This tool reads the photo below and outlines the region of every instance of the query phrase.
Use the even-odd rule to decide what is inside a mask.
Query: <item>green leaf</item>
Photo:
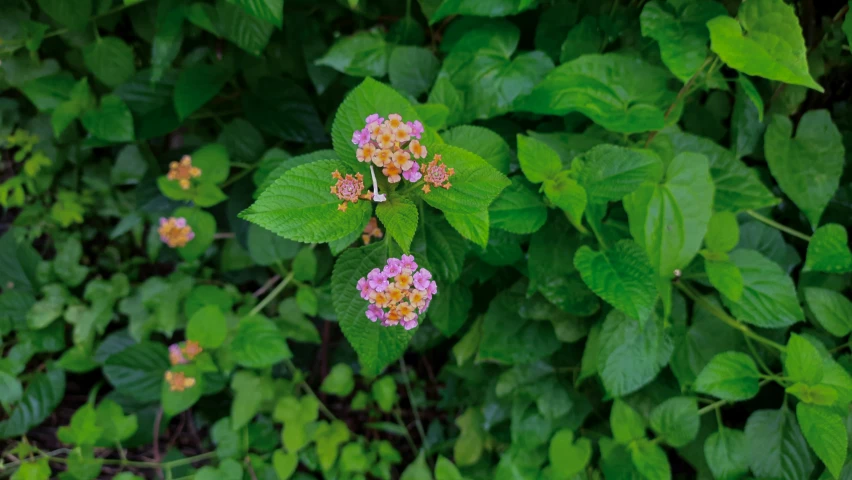
[[[88,24],[90,16],[92,12],[92,0],[81,0],[72,4],[63,0],[38,0],[39,8],[57,22],[68,27],[73,30],[80,30]]]
[[[36,374],[27,386],[20,401],[6,419],[0,422],[0,439],[5,439],[22,436],[43,422],[54,410],[63,398],[65,393],[66,379],[65,374],[61,369],[49,367],[46,372]]]
[[[292,263],[292,270],[295,280],[300,281],[312,281],[316,277],[317,267],[317,258],[313,249],[309,247],[303,247],[295,257]]]
[[[91,403],[87,403],[78,409],[72,417],[68,426],[60,427],[57,432],[57,436],[62,442],[77,445],[94,445],[103,432],[102,428],[97,425],[97,415],[95,409]]]
[[[433,478],[428,465],[426,462],[426,457],[425,452],[421,452],[414,461],[409,464],[402,473],[399,480],[433,480]]]
[[[662,175],[662,163],[658,156],[649,150],[639,150],[604,144],[595,147],[574,159],[571,165],[571,169],[580,185],[586,190],[590,203],[598,203],[621,200],[625,196],[633,192],[644,183],[657,181]]]
[[[623,240],[614,245],[612,249],[596,252],[585,246],[580,247],[574,257],[574,264],[586,284],[592,291],[629,317],[643,324],[653,310],[657,297],[653,271],[644,252],[634,242]]]
[[[201,176],[196,180],[200,183],[205,184],[218,184],[224,182],[228,178],[230,171],[230,162],[227,150],[224,145],[216,143],[210,143],[192,153],[191,157],[193,166],[198,167],[201,171]]]
[[[573,112],[581,113],[608,130],[621,133],[636,133],[662,129],[665,125],[664,111],[670,106],[675,96],[667,87],[668,76],[666,71],[646,63],[638,58],[612,53],[601,55],[584,55],[551,71],[541,82],[537,84],[530,95],[520,100],[517,108],[539,114],[564,115]]]
[[[699,249],[712,213],[714,188],[706,156],[698,154],[681,153],[672,160],[668,167],[664,184],[646,183],[624,199],[624,207],[627,212],[632,236],[647,252],[652,266],[664,278],[671,278],[676,270],[687,266]]]
[[[848,439],[844,419],[832,410],[825,407],[810,405],[803,402],[796,405],[796,414],[804,437],[835,478],[840,478],[840,473],[846,459]]]
[[[395,89],[416,97],[429,90],[437,76],[440,66],[440,62],[430,50],[421,47],[405,46],[396,46],[392,51],[389,58],[388,73],[391,84]]]
[[[793,332],[788,342],[784,360],[784,367],[788,377],[794,382],[803,382],[810,385],[816,385],[823,379],[823,361],[819,351],[807,340]]]
[[[452,185],[450,189],[438,188],[433,188],[431,192],[423,195],[424,200],[432,206],[449,213],[467,213],[474,211],[486,209],[491,203],[510,182],[504,175],[499,172],[477,155],[457,147],[443,144],[436,144],[430,150],[430,154],[440,154],[444,163],[450,168],[455,168],[455,174],[450,178]]]
[[[628,404],[620,399],[616,399],[610,413],[610,423],[615,441],[624,444],[628,444],[636,440],[645,438],[645,419]]]
[[[811,386],[800,382],[792,385],[786,388],[785,392],[795,396],[805,403],[816,405],[829,406],[834,405],[838,399],[838,392],[833,387],[826,385],[817,385]]]
[[[525,319],[519,315],[524,302],[523,290],[518,285],[511,290],[500,292],[490,303],[484,318],[477,360],[493,360],[505,363],[518,364],[530,363],[553,353],[559,348],[560,342],[555,336],[552,325],[547,322]]]
[[[779,410],[757,410],[750,415],[745,427],[746,442],[749,446],[749,457],[751,470],[758,478],[782,478],[786,480],[809,478],[814,468],[814,464],[806,442],[792,412],[785,408]]]
[[[804,319],[804,314],[800,306],[792,280],[777,264],[755,251],[738,249],[730,254],[729,258],[739,269],[743,277],[744,287],[742,298],[736,302],[726,297],[722,299],[736,319],[761,327],[776,328],[791,325]]]
[[[700,427],[700,418],[696,399],[692,397],[671,397],[655,407],[650,414],[650,426],[658,435],[662,436],[667,444],[676,447],[684,447],[697,437]]]
[[[373,397],[381,410],[386,413],[390,412],[398,401],[397,386],[392,376],[383,376],[371,385],[371,392]]]
[[[187,339],[196,341],[204,348],[217,348],[223,344],[226,338],[228,330],[227,321],[219,306],[213,305],[207,305],[194,313],[189,320],[186,331],[186,335]]]
[[[278,77],[262,77],[253,91],[244,96],[243,107],[246,117],[262,130],[284,141],[306,143],[326,143],[327,139],[324,127],[312,100],[300,86],[290,79]],[[326,155],[316,159],[333,159],[334,155]]]
[[[442,455],[439,455],[435,467],[435,480],[463,480],[464,478],[461,474],[456,466],[452,462]]]
[[[345,74],[362,77],[384,77],[388,71],[388,64],[393,46],[385,42],[384,36],[379,31],[359,31],[352,35],[343,37],[336,41],[334,45],[328,50],[324,56],[316,60],[314,64],[327,66]],[[385,111],[379,114],[386,115]]]
[[[765,140],[765,154],[772,174],[781,188],[805,214],[815,229],[825,209],[837,190],[844,165],[844,149],[841,135],[827,110],[810,110],[802,116],[796,131],[795,138],[791,138],[793,131],[793,124],[788,118],[774,114],[766,131]],[[809,158],[808,162],[802,162],[801,158]]]
[[[639,473],[647,480],[671,480],[671,472],[669,462],[665,452],[660,446],[647,440],[642,440],[630,445],[631,459],[634,466]]]
[[[483,248],[487,248],[489,243],[489,212],[487,209],[463,214],[454,212],[445,212],[445,219],[460,235]]]
[[[713,205],[715,211],[729,211],[735,213],[750,209],[759,209],[777,204],[780,200],[773,196],[771,191],[762,183],[756,171],[749,168],[731,152],[709,139],[690,134],[667,130],[666,134],[659,135],[655,138],[670,140],[675,154],[685,152],[691,152],[703,154],[708,158],[715,188]]]
[[[173,216],[180,218],[185,218],[195,235],[193,239],[188,242],[186,246],[178,248],[178,252],[183,259],[187,261],[193,260],[202,256],[207,249],[213,242],[216,231],[216,225],[215,218],[209,213],[200,209],[196,208],[181,207],[174,211]]]
[[[482,127],[467,125],[462,125],[451,129],[441,135],[445,143],[464,149],[479,156],[500,172],[507,175],[509,173],[512,160],[512,152],[509,146],[501,136],[490,130]]]
[[[349,205],[346,211],[338,210],[341,201],[328,190],[335,182],[331,175],[333,171],[340,171],[342,175],[353,172],[343,162],[334,160],[322,160],[294,168],[288,171],[272,185],[264,191],[252,206],[240,213],[239,217],[268,229],[283,237],[302,242],[311,243],[327,242],[341,238],[356,230],[361,231],[368,220],[371,212],[370,201],[360,201]]]
[[[222,0],[217,0],[216,11],[219,21],[218,27],[219,33],[242,49],[256,56],[260,56],[268,43],[275,27],[266,21],[249,14],[241,7]]]
[[[42,457],[35,461],[24,461],[10,478],[13,480],[49,480],[51,476],[51,470],[49,464],[49,459],[46,457]]]
[[[26,314],[26,323],[28,327],[35,330],[46,328],[57,319],[61,317],[65,309],[66,303],[70,296],[66,288],[59,284],[50,284],[42,288],[43,298],[36,302],[32,306]]]
[[[834,273],[843,273],[852,271],[852,253],[848,245],[848,235],[846,229],[838,224],[832,223],[824,225],[816,230],[810,241],[808,246],[804,270]]]
[[[118,442],[124,441],[131,437],[138,429],[138,420],[136,414],[125,415],[120,405],[109,399],[104,399],[98,405],[96,410],[98,426],[102,428],[102,431],[99,443],[110,446],[114,446]]]
[[[23,395],[23,391],[21,383],[15,376],[3,371],[0,371],[0,404],[5,408],[19,401]]]
[[[722,260],[718,260],[705,258],[705,269],[708,279],[713,286],[729,300],[734,303],[738,303],[742,298],[744,290],[744,280],[740,269],[726,258]]]
[[[251,368],[262,368],[272,366],[285,359],[291,358],[292,354],[284,338],[274,323],[262,316],[257,315],[241,319],[235,335],[230,345],[231,352],[235,362],[240,365]]]
[[[283,25],[284,11],[284,0],[227,0],[240,6],[249,14],[260,19],[264,20],[281,29]]]
[[[69,99],[58,105],[51,115],[51,125],[57,138],[75,119],[80,117],[83,113],[96,106],[97,101],[92,92],[87,78],[83,78],[75,84],[70,93]]]
[[[131,345],[119,352],[111,355],[106,360],[103,367],[104,375],[113,387],[119,392],[140,402],[153,402],[159,400],[161,396],[161,386],[166,371],[169,367],[168,354],[166,347],[161,343],[145,342]]]
[[[587,204],[587,195],[585,189],[576,182],[569,171],[562,171],[553,177],[545,180],[543,186],[544,193],[553,204],[561,209],[568,215],[572,222],[576,224],[580,223]]]
[[[527,179],[533,183],[541,183],[553,177],[562,170],[562,164],[558,154],[544,142],[532,137],[527,137],[519,134],[517,137],[518,159],[522,170]]]
[[[707,463],[715,479],[720,480],[736,480],[748,473],[749,463],[749,445],[743,431],[720,427],[719,431],[708,436],[704,443],[704,452]]]
[[[102,96],[99,108],[86,111],[81,118],[84,127],[96,138],[103,141],[115,143],[130,142],[135,139],[133,117],[127,105],[119,97],[112,95]]]
[[[852,329],[852,302],[841,293],[829,289],[814,287],[809,287],[804,289],[804,294],[807,304],[818,324],[835,336],[840,337],[845,337]]]
[[[376,208],[376,215],[385,227],[387,233],[400,247],[406,253],[410,251],[412,241],[418,226],[418,209],[414,202],[407,197],[397,196],[392,196],[386,201],[378,204]]]
[[[175,416],[191,408],[201,397],[204,391],[203,378],[196,365],[191,364],[172,366],[169,370],[172,374],[183,373],[187,382],[191,379],[195,381],[193,385],[187,387],[183,390],[173,390],[168,382],[164,377],[161,381],[161,392],[163,413],[170,416]]]
[[[273,467],[277,476],[281,480],[286,480],[290,478],[296,470],[298,466],[298,454],[295,452],[286,452],[282,449],[278,449],[273,452],[272,462],[273,460]]]
[[[728,252],[734,248],[739,242],[739,227],[735,215],[730,212],[718,212],[713,214],[708,224],[707,231],[704,241],[709,249],[716,252]]]
[[[342,397],[346,397],[354,391],[355,383],[352,368],[348,365],[344,363],[335,364],[323,381],[320,387],[320,391],[326,393]]]
[[[749,355],[737,352],[725,352],[714,356],[709,363],[701,372],[695,380],[695,387],[696,391],[714,396],[724,400],[735,401],[747,400],[755,396],[759,389],[758,383],[759,373],[754,361]]]
[[[254,262],[260,265],[267,266],[290,260],[298,253],[302,246],[300,243],[291,240],[285,239],[266,229],[255,224],[250,224],[248,231],[248,252]]]
[[[337,259],[332,276],[332,298],[341,328],[345,336],[357,353],[366,375],[376,375],[392,362],[397,360],[404,352],[414,332],[406,330],[400,326],[394,327],[384,327],[377,323],[371,322],[365,315],[369,303],[361,298],[359,291],[355,286],[359,278],[365,277],[374,268],[381,268],[387,260],[387,247],[382,242],[360,248],[347,250]]]
[[[109,36],[110,37],[99,38],[93,43],[83,49],[83,59],[86,66],[100,81],[110,87],[115,87],[127,81],[136,73],[135,66],[135,58],[133,50],[121,38]]]
[[[590,462],[592,454],[592,446],[591,441],[585,438],[579,438],[575,443],[573,432],[567,429],[564,429],[557,432],[550,441],[549,450],[549,457],[552,471],[560,478],[571,478],[575,475],[583,471]]]
[[[653,1],[646,4],[641,13],[640,18],[642,35],[656,40],[659,45],[663,62],[680,80],[685,82],[702,67],[708,52],[707,43],[709,39],[709,33],[706,26],[706,22],[717,16],[726,14],[725,8],[720,4],[709,1],[702,1],[685,4],[673,8],[671,3]]]
[[[606,39],[597,16],[589,15],[581,18],[580,21],[571,27],[560,47],[559,61],[564,64],[576,59],[583,55],[599,53],[606,45]]]
[[[606,317],[600,335],[597,359],[597,370],[609,395],[620,397],[636,391],[652,381],[664,366],[669,362],[673,349],[672,341],[668,332],[664,331],[658,318],[654,315],[642,324],[613,309]]]
[[[535,232],[543,226],[547,219],[547,208],[542,202],[539,194],[535,191],[530,183],[520,176],[512,176],[511,183],[489,207],[488,214],[492,226],[516,234],[530,234]]]
[[[479,409],[472,407],[468,407],[463,414],[459,416],[455,419],[455,423],[461,432],[453,447],[453,458],[456,464],[460,466],[466,466],[475,464],[481,457],[483,452],[486,433],[483,426],[485,421],[482,413]]]
[[[231,72],[219,66],[197,63],[181,69],[174,91],[174,108],[180,119],[184,119],[203,106],[220,92],[231,76]]]
[[[263,390],[263,380],[249,371],[239,371],[232,377],[230,386],[234,394],[234,399],[231,405],[231,427],[235,430],[239,430],[245,426],[256,416],[260,409],[261,403],[265,400]]]
[[[711,40],[711,49],[730,67],[752,76],[758,76],[796,85],[802,85],[823,92],[823,88],[808,73],[807,52],[799,21],[792,6],[787,5],[781,0],[759,0],[741,4],[736,20],[725,15],[714,18],[707,23]],[[766,22],[766,18],[772,18],[773,22]]]
[[[438,281],[442,283],[450,283],[456,281],[461,275],[467,246],[463,238],[443,219],[438,216],[427,214],[425,218],[425,227],[417,229],[411,251],[421,265],[427,268],[436,276]]]
[[[470,289],[457,283],[441,286],[441,294],[434,297],[429,308],[429,318],[432,324],[443,334],[448,337],[452,336],[464,325],[466,321],[473,302],[473,297]]]
[[[500,17],[514,15],[533,7],[536,3],[526,0],[499,0],[485,3],[474,0],[443,0],[429,19],[430,24],[434,24],[443,18],[452,15],[465,15],[483,17]]]

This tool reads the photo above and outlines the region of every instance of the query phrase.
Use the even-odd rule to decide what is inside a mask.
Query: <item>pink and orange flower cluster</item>
[[[171,365],[181,365],[193,360],[203,351],[202,347],[195,341],[191,340],[187,340],[182,348],[179,344],[173,344],[169,346],[169,357]],[[196,385],[196,379],[192,377],[187,377],[184,372],[178,372],[166,371],[164,377],[169,386],[170,391],[176,391],[181,392]]]
[[[168,217],[170,218],[161,217],[159,220],[159,226],[158,231],[161,241],[172,248],[179,248],[185,246],[196,236],[191,227],[183,217]]]
[[[402,258],[389,258],[383,269],[375,268],[366,276],[358,280],[357,285],[363,299],[370,302],[366,315],[371,322],[381,321],[381,325],[388,327],[402,325],[407,331],[418,326],[418,315],[422,315],[427,309],[433,297],[437,292],[436,282],[432,280],[432,274],[425,268],[419,268],[412,255],[402,255]]]

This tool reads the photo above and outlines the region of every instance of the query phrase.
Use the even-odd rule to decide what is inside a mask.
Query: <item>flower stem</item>
[[[756,219],[772,227],[796,237],[802,239],[806,241],[810,241],[812,237],[779,223],[752,210],[747,210],[746,213]]]
[[[413,413],[418,433],[421,439],[422,444],[421,446],[425,445],[426,441],[426,435],[421,421],[416,403],[413,394],[406,366],[403,358],[400,358],[399,362],[404,383],[408,397]]]
[[[292,279],[294,274],[291,272],[260,302],[249,312],[248,316],[252,316],[260,312],[267,305],[279,294],[283,291]]]

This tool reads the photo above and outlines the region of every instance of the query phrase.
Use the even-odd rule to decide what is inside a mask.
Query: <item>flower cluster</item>
[[[419,142],[424,129],[420,121],[404,122],[399,114],[390,114],[387,119],[381,118],[377,112],[365,118],[366,124],[364,128],[353,132],[352,142],[358,146],[356,153],[357,161],[371,163],[380,168],[390,183],[398,183],[403,178],[412,182],[418,181],[422,176],[419,165],[416,160],[425,158],[427,154],[427,148]]]
[[[383,236],[383,232],[378,226],[376,217],[371,217],[368,223],[365,227],[361,236],[364,245],[370,244],[372,238],[376,238],[381,239]]]
[[[191,227],[187,223],[185,218],[181,217],[169,217],[168,219],[161,217],[159,223],[158,233],[162,242],[166,243],[169,247],[176,248],[183,247],[196,236]]]
[[[422,188],[424,193],[429,193],[431,190],[430,184],[436,187],[440,187],[448,189],[452,186],[448,179],[455,174],[454,168],[447,168],[446,164],[442,163],[441,159],[441,155],[434,155],[433,160],[427,164],[424,164],[421,168],[425,184]]]
[[[202,347],[195,341],[191,340],[187,340],[182,348],[179,344],[173,344],[169,346],[169,358],[171,365],[181,365],[193,360],[203,351]],[[176,391],[181,392],[196,385],[196,379],[192,377],[187,377],[184,372],[176,372],[166,371],[164,377],[169,386],[170,391]]]
[[[331,187],[331,193],[344,201],[338,206],[338,210],[346,212],[348,206],[348,202],[357,203],[360,198],[369,200],[373,197],[373,193],[369,191],[365,194],[360,193],[364,190],[363,175],[358,172],[355,176],[348,174],[344,177],[336,170],[332,173],[332,177],[337,180],[336,184]]]
[[[402,255],[402,258],[389,258],[384,269],[374,268],[367,276],[358,280],[357,285],[362,298],[370,302],[366,315],[369,320],[375,322],[380,320],[382,326],[394,326],[400,324],[407,330],[415,328],[418,324],[418,315],[425,312],[437,290],[437,286],[430,272],[424,268],[419,269],[412,255]]]
[[[201,169],[192,165],[192,161],[190,155],[184,155],[179,162],[175,161],[171,162],[169,166],[169,171],[167,175],[168,180],[177,181],[183,190],[188,190],[190,187],[192,178],[200,177],[202,173]]]

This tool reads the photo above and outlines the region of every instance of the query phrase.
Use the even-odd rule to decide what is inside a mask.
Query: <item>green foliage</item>
[[[837,2],[684,0],[616,1],[427,0],[404,2],[317,0],[103,1],[9,0],[0,7],[0,363],[0,438],[7,441],[0,476],[21,479],[144,478],[406,480],[776,479],[847,478],[852,378],[847,336],[852,332],[849,143],[852,133],[848,102],[850,16]],[[387,120],[396,157],[365,158],[365,142],[381,142],[365,119],[375,114]],[[416,155],[409,134],[428,151]],[[411,166],[399,182],[390,173]]]

